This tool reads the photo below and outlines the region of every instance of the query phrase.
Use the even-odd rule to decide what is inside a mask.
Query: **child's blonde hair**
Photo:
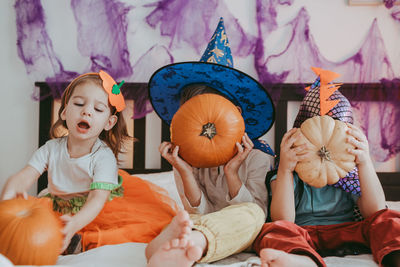
[[[103,88],[102,82],[103,82],[98,73],[88,73],[78,77],[71,82],[63,93],[61,101],[61,106],[58,112],[58,119],[52,126],[50,130],[50,138],[58,138],[66,135],[59,133],[64,132],[59,130],[60,127],[67,129],[66,121],[61,119],[61,114],[65,108],[69,101],[76,87],[79,85],[87,83],[93,83]],[[121,147],[125,141],[132,138],[128,133],[127,128],[125,121],[121,112],[117,112],[115,107],[110,105],[109,102],[110,113],[116,115],[118,119],[114,127],[108,131],[103,130],[98,137],[102,140],[109,146],[118,160],[118,154],[122,152]]]

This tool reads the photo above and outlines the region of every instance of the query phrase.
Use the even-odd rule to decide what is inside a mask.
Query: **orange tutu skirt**
[[[124,193],[123,197],[116,197],[112,200],[106,203],[99,215],[89,224],[78,232],[82,237],[82,243],[83,251],[105,245],[117,244],[129,242],[134,242],[147,243],[157,236],[166,225],[168,225],[177,212],[178,207],[174,200],[169,197],[167,192],[162,188],[154,184],[137,177],[131,175],[123,170],[118,170],[123,179],[122,185],[124,189]]]

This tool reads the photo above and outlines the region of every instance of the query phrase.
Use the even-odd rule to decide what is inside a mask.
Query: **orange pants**
[[[259,254],[263,248],[272,248],[295,254],[306,255],[313,259],[319,266],[326,266],[323,259],[316,251],[331,250],[341,247],[346,243],[356,243],[364,245],[370,248],[375,261],[381,264],[383,257],[392,252],[400,250],[400,212],[388,209],[384,209],[375,213],[363,221],[329,225],[299,226],[291,222],[285,221],[277,221],[270,223],[265,223],[260,233],[254,243],[254,250]]]

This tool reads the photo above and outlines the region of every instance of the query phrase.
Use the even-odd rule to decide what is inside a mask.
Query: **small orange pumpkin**
[[[47,203],[41,199],[30,198],[27,200],[22,198],[0,201],[0,253],[7,257],[16,265],[52,265],[56,264],[57,259],[62,247],[63,236],[61,230],[61,223],[57,217],[53,212],[48,201]]]
[[[240,143],[245,130],[245,126],[243,118],[237,107],[231,102],[222,96],[215,94],[202,94],[193,97],[183,104],[173,116],[170,127],[171,137],[171,142],[175,145],[179,146],[179,155],[193,167],[204,168],[219,166],[228,162],[237,152],[236,142]]]
[[[348,127],[345,123],[334,119],[327,115],[322,116],[315,116],[304,121],[300,126],[300,130],[302,134],[300,138],[294,143],[294,148],[302,144],[307,144],[307,152],[311,152],[309,157],[305,160],[298,162],[295,169],[299,176],[305,183],[318,188],[338,182],[339,178],[345,177],[355,166],[355,156],[347,152],[347,148],[354,148],[354,146],[346,142],[347,135],[346,131]]]

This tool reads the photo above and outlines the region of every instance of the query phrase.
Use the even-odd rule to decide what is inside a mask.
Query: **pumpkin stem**
[[[326,148],[325,146],[322,146],[318,152],[317,151],[319,158],[320,156],[322,163],[325,160],[331,161],[330,154],[330,153]]]
[[[203,124],[202,133],[201,131],[200,136],[204,136],[210,139],[210,140],[217,134],[215,124],[210,122],[204,125]]]

